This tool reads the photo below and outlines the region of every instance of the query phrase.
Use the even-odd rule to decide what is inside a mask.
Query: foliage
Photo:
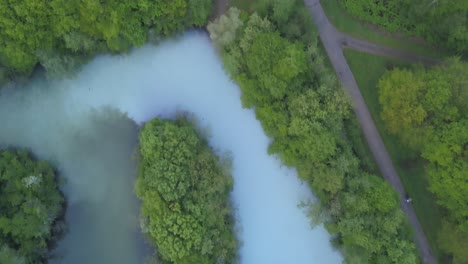
[[[430,162],[427,168],[427,172],[430,180],[430,190],[436,194],[439,200],[439,204],[448,209],[453,220],[457,222],[461,231],[468,235],[468,223],[466,220],[468,216],[468,199],[467,195],[468,189],[468,162],[467,158],[468,150],[467,146],[468,142],[468,119],[465,119],[458,122],[454,122],[447,125],[436,132],[434,136],[430,138],[422,152],[422,156]]]
[[[237,29],[243,25],[243,23],[239,16],[240,16],[240,10],[236,8],[230,8],[226,14],[217,19],[214,23],[210,22],[207,27],[207,28],[210,33],[210,37],[216,45],[224,46],[228,45],[234,41],[236,37]]]
[[[468,54],[468,1],[422,0],[340,0],[341,5],[349,12],[355,16],[366,21],[376,24],[390,31],[402,31],[410,34],[422,36],[437,46],[444,46],[456,53]]]
[[[144,125],[140,133],[140,153],[142,158],[139,170],[139,176],[136,183],[136,194],[143,201],[142,210],[142,215],[145,221],[145,230],[158,249],[158,253],[164,260],[173,263],[231,263],[235,257],[237,244],[233,231],[233,220],[228,198],[232,183],[227,161],[221,160],[215,156],[207,143],[196,130],[195,125],[184,118],[179,118],[174,121],[154,119]]]
[[[245,22],[236,35],[236,40],[226,45],[218,44],[228,71],[241,88],[243,105],[247,107],[253,107],[267,135],[274,138],[268,149],[270,153],[278,155],[286,165],[296,167],[300,177],[308,183],[321,202],[311,207],[311,214],[319,213],[330,233],[335,234],[348,262],[365,263],[414,263],[418,261],[408,230],[405,218],[399,208],[397,195],[389,185],[382,179],[363,171],[351,147],[345,129],[344,121],[350,118],[350,104],[334,76],[324,64],[325,60],[319,51],[317,35],[302,37],[311,30],[307,26],[310,21],[308,17],[296,18],[305,8],[300,0],[292,3],[293,9],[286,18],[274,16],[277,1],[264,1],[261,12],[274,18],[270,20],[254,13]],[[298,34],[292,34],[286,28],[297,28]],[[291,27],[280,27],[284,20]]]
[[[260,16],[264,17],[268,17],[271,22],[275,25],[278,31],[280,31],[283,36],[291,40],[299,40],[304,44],[316,41],[316,36],[313,29],[315,28],[312,18],[309,12],[306,8],[303,8],[303,1],[291,0],[293,1],[271,0],[259,0],[257,11]]]
[[[274,32],[260,33],[256,35],[251,44],[243,47],[245,56],[246,74],[242,76],[239,80],[246,88],[243,94],[244,100],[250,98],[253,104],[264,105],[265,99],[276,98],[284,98],[286,94],[288,83],[306,70],[306,54],[302,45],[289,43],[286,39],[281,38],[279,34]],[[256,87],[253,87],[254,83]]]
[[[429,189],[437,196],[439,204],[448,210],[445,230],[456,230],[468,236],[468,224],[466,220],[468,216],[468,199],[466,195],[468,191],[468,162],[467,158],[468,150],[468,115],[466,103],[468,99],[468,64],[456,59],[451,59],[444,64],[429,70],[420,69],[413,71],[395,69],[385,74],[379,83],[380,99],[383,109],[382,116],[391,132],[400,136],[403,142],[412,146],[429,162],[426,167],[426,171],[429,178]],[[468,261],[466,255],[462,261],[462,251],[448,250],[457,255],[453,256],[462,262]],[[442,234],[443,241],[447,241],[447,236]]]
[[[442,228],[439,235],[439,242],[445,251],[453,255],[453,264],[464,264],[468,258],[468,251],[466,250],[468,247],[468,236],[464,233],[458,232],[457,227],[452,224],[448,222],[442,223]]]
[[[80,59],[76,56],[62,55],[52,52],[45,52],[37,51],[37,58],[39,62],[45,70],[47,78],[58,78],[66,76],[71,75],[74,69],[76,69],[80,61]]]
[[[414,76],[413,72],[406,70],[397,70],[392,71],[392,77],[391,82],[380,82],[380,103],[384,102],[382,114],[382,119],[387,122],[389,131],[395,133],[401,129],[408,129],[412,126],[419,126],[426,117],[428,113],[423,109],[422,102],[420,99],[423,95],[424,83],[422,79],[415,79],[421,75]]]
[[[431,130],[422,126],[424,120],[428,114],[422,105],[422,99],[424,95],[424,81],[421,79],[421,75],[415,74],[411,71],[405,69],[401,70],[397,69],[391,72],[392,76],[388,79],[384,79],[379,82],[379,100],[382,106],[382,119],[386,124],[389,132],[394,134],[399,132],[405,140],[405,143],[416,148],[422,144],[422,134],[429,132]]]
[[[77,1],[53,0],[49,1],[35,0],[8,0],[0,3],[0,66],[6,67],[17,73],[29,74],[38,62],[47,68],[52,63],[64,63],[66,68],[70,64],[69,57],[91,55],[101,52],[124,52],[132,46],[140,46],[147,42],[149,28],[161,35],[167,35],[191,26],[201,26],[205,24],[211,11],[212,0],[176,0],[172,1],[160,0],[121,1],[113,0],[107,1],[89,0]],[[42,64],[49,59],[37,55],[42,54],[48,54],[55,58],[63,58],[52,62]]]
[[[64,201],[57,185],[53,169],[45,162],[32,160],[25,151],[0,151],[0,246],[0,263],[37,263],[43,261],[47,255],[48,244],[54,236],[52,229],[57,219],[63,212]]]
[[[441,222],[444,209],[438,206],[435,195],[428,190],[429,186],[429,182],[424,168],[427,163],[414,148],[409,147],[408,144],[403,142],[399,136],[389,133],[385,123],[381,117],[382,108],[379,102],[379,91],[378,87],[379,79],[389,70],[397,68],[413,69],[413,65],[397,60],[351,50],[345,49],[344,54],[354,75],[362,95],[383,141],[407,193],[414,201],[412,205],[425,234],[430,244],[432,251],[441,263],[447,262],[448,256],[441,248],[440,244],[437,237],[441,227]],[[367,65],[364,71],[361,65]],[[368,154],[373,157],[372,153]]]
[[[468,67],[457,59],[453,59],[447,62],[447,66],[440,66],[428,71],[420,68],[413,71],[396,69],[387,73],[379,82],[379,87],[380,95],[379,100],[382,106],[382,118],[386,123],[388,128],[391,133],[400,135],[406,144],[411,144],[417,148],[421,148],[422,144],[428,141],[435,129],[448,123],[461,119],[466,112],[467,108],[465,103],[468,98],[468,79],[465,77],[468,72]],[[413,143],[418,141],[418,145]]]

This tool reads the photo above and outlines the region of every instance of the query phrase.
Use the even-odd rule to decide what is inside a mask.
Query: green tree
[[[458,60],[448,60],[446,66],[439,66],[431,70],[417,69],[412,71],[407,69],[396,69],[389,72],[384,75],[379,82],[379,101],[382,106],[382,111],[381,115],[390,133],[397,134],[402,138],[405,143],[418,149],[425,143],[434,131],[448,122],[452,122],[462,118],[463,112],[466,108],[465,104],[460,102],[467,98],[468,79],[463,75],[458,74],[468,74],[468,67]],[[457,75],[449,72],[453,69]]]
[[[345,215],[340,217],[337,222],[336,227],[339,232],[344,243],[349,246],[350,257],[359,259],[361,263],[417,263],[418,259],[415,253],[415,246],[411,242],[410,237],[402,226],[407,225],[405,218],[398,205],[398,197],[394,190],[389,187],[387,183],[375,176],[366,174],[362,174],[347,181],[346,189],[342,194],[342,207],[346,208]],[[360,256],[353,256],[357,254]]]
[[[306,71],[307,67],[306,61],[307,55],[302,45],[298,43],[289,43],[286,39],[282,38],[276,33],[259,33],[251,40],[251,44],[244,49],[245,66],[247,67],[246,73],[239,76],[237,81],[243,84],[243,99],[249,98],[249,100],[243,100],[246,105],[256,104],[259,105],[264,105],[271,96],[275,98],[284,98],[288,90],[289,83],[293,82],[293,79]],[[251,84],[255,81],[255,85]]]
[[[396,69],[396,70],[390,72],[379,81],[379,101],[382,106],[382,118],[386,124],[389,132],[394,134],[398,132],[403,133],[407,131],[420,126],[428,115],[420,99],[424,97],[425,83],[421,75],[407,70]]]
[[[237,30],[244,24],[240,18],[240,10],[234,7],[228,10],[226,14],[224,14],[219,18],[215,21],[208,24],[207,29],[210,33],[210,37],[215,44],[219,47],[227,46],[234,42],[236,38]]]
[[[259,0],[257,9],[259,13],[263,16],[267,16],[271,18],[272,22],[279,25],[285,23],[287,23],[296,10],[296,5],[297,1],[293,0],[292,1],[270,0]]]
[[[37,263],[43,261],[47,255],[48,244],[54,236],[52,229],[58,219],[63,213],[64,199],[58,188],[54,172],[50,165],[45,162],[32,160],[25,151],[0,151],[0,257],[0,262],[5,263]]]
[[[398,197],[391,187],[382,179],[363,171],[359,160],[355,157],[345,130],[344,121],[350,118],[350,104],[333,74],[328,68],[318,46],[317,35],[309,35],[305,37],[310,30],[307,26],[310,16],[302,3],[298,1],[293,6],[292,16],[288,17],[288,27],[282,26],[254,13],[247,19],[247,23],[237,29],[236,39],[219,47],[227,70],[240,86],[243,106],[253,108],[267,135],[273,139],[269,147],[269,153],[278,155],[286,165],[296,167],[301,178],[308,183],[320,201],[309,207],[309,215],[318,217],[311,221],[323,220],[329,232],[335,236],[335,242],[341,248],[348,263],[417,263],[418,259],[403,214],[399,208]],[[273,5],[275,1],[261,1],[266,4],[261,12],[273,16],[274,10]]]
[[[232,178],[229,174],[229,164],[215,156],[205,140],[200,135],[193,124],[184,118],[179,118],[175,121],[154,119],[145,124],[140,133],[140,148],[141,160],[136,187],[137,196],[142,200],[142,216],[145,222],[144,230],[155,244],[162,259],[174,263],[228,263],[235,258],[237,244],[233,231],[233,220],[228,198],[232,185]]]
[[[468,236],[468,224],[466,220],[468,216],[468,201],[466,194],[468,190],[468,162],[467,158],[468,150],[468,115],[466,101],[468,97],[468,64],[456,59],[450,59],[444,64],[428,70],[420,69],[412,71],[395,69],[383,76],[379,83],[380,101],[382,105],[382,116],[389,130],[401,137],[404,143],[414,146],[428,162],[426,169],[429,181],[429,190],[435,194],[438,203],[446,210],[444,231],[453,231],[453,234],[439,234],[444,250],[452,254],[456,261],[462,263],[468,261],[465,254],[456,247],[452,250],[447,245],[448,241],[457,241],[460,233]],[[448,239],[448,236],[454,236],[453,240]]]
[[[453,220],[457,222],[461,231],[468,235],[468,223],[466,220],[468,216],[468,198],[466,194],[468,191],[468,163],[467,159],[468,149],[468,119],[447,125],[443,128],[427,142],[422,152],[422,156],[430,162],[427,168],[428,175],[430,180],[430,190],[436,194],[438,198],[438,203],[448,209],[451,215]]]
[[[188,13],[187,20],[186,24],[200,27],[204,26],[207,22],[210,15],[212,11],[213,4],[213,0],[189,0],[188,3]]]
[[[124,52],[133,46],[140,46],[147,42],[149,30],[156,32],[158,36],[165,36],[192,26],[202,26],[206,23],[211,10],[212,0],[176,0],[172,1],[160,0],[119,1],[115,0],[104,1],[92,0],[52,0],[48,1],[38,0],[9,0],[0,2],[0,44],[2,48],[0,52],[0,65],[16,73],[29,75],[38,62],[50,70],[50,61],[57,58],[88,57],[100,52]],[[44,54],[50,54],[54,59],[44,58]]]
[[[0,64],[11,67],[19,72],[29,74],[36,63],[35,54],[37,49],[41,48],[47,50],[53,49],[53,35],[50,31],[49,19],[48,18],[52,16],[50,7],[47,1],[26,0],[24,1],[2,1],[0,4],[0,45],[2,48],[0,51]]]
[[[442,248],[447,252],[453,254],[453,264],[464,264],[468,259],[468,251],[465,249],[468,248],[468,237],[466,233],[460,232],[456,225],[447,221],[442,223],[442,227],[438,236],[438,240]]]

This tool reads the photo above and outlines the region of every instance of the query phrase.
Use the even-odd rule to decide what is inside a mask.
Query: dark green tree
[[[52,229],[57,223],[57,218],[63,214],[64,199],[59,190],[53,169],[48,163],[41,161],[35,161],[24,151],[0,151],[0,263],[40,263],[47,257],[48,244],[54,236]]]
[[[232,187],[232,178],[229,173],[229,163],[216,157],[207,143],[196,129],[194,124],[182,117],[174,121],[154,119],[144,125],[140,133],[140,148],[141,160],[136,187],[137,196],[142,200],[142,214],[145,224],[144,230],[157,247],[158,253],[164,260],[173,263],[230,263],[236,256],[237,243],[233,230],[233,220],[229,200],[229,193]]]

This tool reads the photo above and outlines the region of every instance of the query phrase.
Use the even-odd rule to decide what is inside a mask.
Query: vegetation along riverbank
[[[366,170],[368,166],[361,164],[356,155],[358,151],[350,144],[351,140],[350,135],[345,128],[345,121],[351,118],[350,104],[338,83],[334,74],[329,70],[326,59],[322,54],[310,15],[301,1],[281,2],[273,1],[258,5],[257,13],[249,15],[233,8],[223,17],[208,26],[212,39],[219,49],[227,70],[242,89],[242,101],[245,107],[255,108],[256,114],[268,136],[274,139],[270,146],[270,153],[278,155],[286,165],[296,167],[301,178],[307,182],[321,202],[310,207],[313,219],[322,218],[329,232],[335,235],[334,243],[341,248],[346,261],[352,263],[417,263],[418,259],[406,220],[399,207],[397,195],[383,179]]]

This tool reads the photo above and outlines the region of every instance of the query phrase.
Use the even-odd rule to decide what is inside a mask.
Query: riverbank
[[[344,130],[344,123],[349,117],[350,105],[337,80],[326,64],[326,59],[318,45],[318,40],[312,19],[323,21],[323,16],[312,17],[301,0],[279,7],[277,2],[264,5],[247,19],[247,14],[240,14],[234,9],[229,11],[226,18],[209,27],[214,42],[220,49],[228,71],[241,88],[243,105],[254,109],[266,132],[273,140],[269,147],[269,153],[278,155],[286,165],[298,168],[301,179],[305,180],[321,201],[310,207],[311,221],[316,222],[322,220],[330,233],[338,235],[335,243],[342,251],[345,259],[351,259],[361,262],[375,262],[383,259],[397,263],[401,262],[414,263],[418,261],[408,225],[399,208],[397,193],[382,179],[365,171],[356,158],[349,137]],[[385,225],[386,220],[396,224],[384,230],[376,227]],[[335,48],[336,43],[331,47],[325,42],[325,49]],[[402,252],[396,256],[390,252]],[[307,3],[309,7],[317,3]],[[360,243],[364,239],[370,243]],[[237,26],[228,27],[226,23]],[[244,23],[238,23],[240,17]],[[376,205],[385,201],[385,205]],[[369,207],[369,202],[375,206]]]
[[[330,246],[328,233],[321,227],[311,229],[304,211],[296,206],[302,201],[312,199],[311,191],[299,180],[295,171],[285,167],[274,157],[268,155],[267,150],[270,140],[264,133],[253,112],[242,108],[239,89],[224,72],[223,66],[207,35],[193,30],[180,38],[164,40],[158,46],[148,45],[122,56],[102,55],[91,61],[73,79],[56,81],[40,79],[29,83],[28,87],[0,92],[0,122],[7,125],[0,130],[0,144],[13,144],[33,149],[41,158],[51,161],[62,173],[67,180],[64,190],[70,205],[68,215],[70,230],[56,251],[63,259],[57,263],[78,261],[79,256],[86,256],[86,263],[141,263],[142,253],[138,250],[139,244],[134,235],[139,229],[137,201],[133,194],[133,182],[136,177],[136,164],[131,158],[135,149],[139,125],[157,116],[166,118],[181,110],[192,112],[200,121],[201,127],[208,127],[209,145],[223,153],[228,152],[232,156],[234,185],[232,197],[236,211],[236,231],[242,244],[239,251],[240,260],[244,263],[265,263],[280,262],[309,263],[313,259],[328,263],[341,263],[341,255]]]

